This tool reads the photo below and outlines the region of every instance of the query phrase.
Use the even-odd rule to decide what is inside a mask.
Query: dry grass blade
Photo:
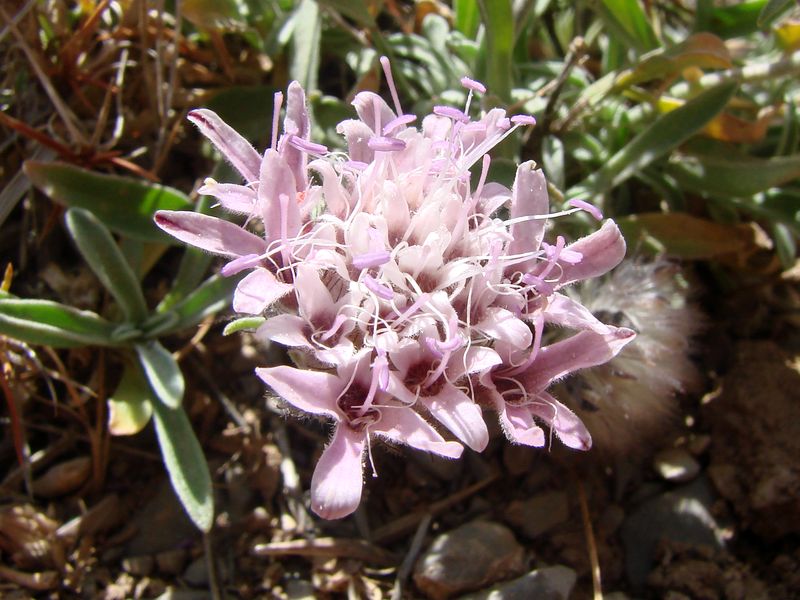
[[[399,558],[394,554],[361,539],[316,538],[309,540],[295,540],[255,545],[251,551],[252,555],[261,557],[291,555],[312,557],[335,558],[350,558],[363,561],[370,564],[391,565],[397,564]]]

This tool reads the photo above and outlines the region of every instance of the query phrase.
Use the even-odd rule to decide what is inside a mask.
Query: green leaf
[[[598,7],[598,14],[604,22],[612,35],[640,53],[647,52],[660,46],[658,41],[640,3],[636,0],[602,0]]]
[[[581,186],[570,191],[568,195],[582,194],[599,195],[618,185],[635,173],[669,152],[703,129],[727,104],[736,89],[736,83],[732,82],[719,85],[704,92],[680,107],[660,116],[606,162],[603,167],[587,179]]]
[[[764,159],[752,157],[736,158],[728,158],[718,155],[688,155],[669,163],[666,169],[683,187],[701,193],[707,193],[718,196],[747,197],[784,184],[800,177],[800,155]]]
[[[795,265],[797,257],[797,244],[796,239],[790,228],[782,223],[774,223],[772,227],[772,238],[774,242],[777,254],[784,269],[789,269]]]
[[[300,83],[307,92],[318,89],[318,80],[320,56],[320,45],[322,25],[320,15],[319,7],[315,0],[301,0],[293,17],[292,49],[289,66],[289,75]]]
[[[486,32],[485,36],[483,57],[485,68],[482,78],[488,89],[489,93],[498,97],[505,102],[510,101],[512,85],[512,60],[514,41],[514,21],[511,0],[479,0],[478,4]]]
[[[111,338],[116,324],[107,321],[92,311],[84,311],[52,301],[31,299],[1,298],[0,303],[0,334],[15,338],[30,344],[47,345],[56,348],[67,348],[93,345],[104,346],[114,346],[118,344]]]
[[[24,171],[33,183],[53,200],[67,207],[78,207],[87,209],[113,231],[143,241],[177,244],[176,240],[159,230],[153,222],[153,214],[160,209],[175,210],[187,209],[192,205],[184,194],[172,188],[125,177],[99,174],[64,163],[26,161]]]
[[[163,347],[159,342],[152,340],[148,342],[134,344],[142,368],[151,388],[160,402],[171,408],[176,408],[181,406],[185,388],[185,382],[179,366],[170,352]]]
[[[480,23],[480,14],[477,3],[473,0],[454,0],[453,4],[455,29],[471,39],[475,39]]]
[[[187,416],[182,407],[170,408],[158,402],[152,404],[156,432],[164,462],[172,485],[186,512],[197,527],[203,531],[208,532],[213,524],[214,511],[211,478],[205,457]]]
[[[750,251],[755,247],[752,228],[744,225],[727,225],[690,216],[683,213],[643,213],[618,219],[618,224],[631,248],[641,242],[667,256],[691,260],[711,259],[726,255],[737,254]]]
[[[368,3],[363,0],[317,0],[320,5],[352,20],[362,26],[369,28],[375,28],[375,21],[368,7]]]
[[[766,4],[762,7],[757,20],[757,24],[760,28],[764,28],[770,25],[782,15],[794,6],[796,5],[796,0],[768,0]]]
[[[267,320],[263,317],[240,317],[228,323],[223,330],[223,336],[227,336],[240,331],[254,331]]]
[[[737,2],[726,5],[718,5],[712,2],[704,21],[705,29],[725,39],[744,36],[754,33],[759,30],[758,18],[767,4],[767,0],[752,0],[741,2]]]
[[[203,284],[181,301],[172,306],[167,312],[175,315],[178,317],[149,327],[145,326],[146,334],[151,337],[160,336],[190,328],[195,326],[208,316],[227,308],[231,301],[234,289],[243,276],[233,277],[224,277],[220,275],[212,275]]]
[[[85,260],[100,281],[113,296],[122,310],[127,321],[137,323],[145,319],[148,311],[143,293],[137,278],[108,229],[87,210],[80,208],[71,208],[66,212],[65,220],[68,230]]]
[[[141,431],[148,423],[152,414],[152,406],[155,401],[151,390],[138,364],[134,361],[129,361],[125,365],[120,382],[113,394],[107,400],[109,412],[109,432],[113,435],[133,435]]]

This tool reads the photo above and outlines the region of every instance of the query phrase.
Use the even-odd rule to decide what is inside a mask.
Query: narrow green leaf
[[[58,303],[45,300],[2,298],[0,302],[0,334],[15,338],[30,344],[46,345],[56,348],[67,348],[93,345],[104,346],[117,346],[112,337],[116,324],[109,322],[93,312],[80,310]]]
[[[790,228],[782,223],[774,223],[772,226],[772,238],[774,242],[777,254],[784,269],[789,269],[795,265],[797,258],[797,241]]]
[[[223,330],[223,336],[227,336],[240,331],[254,331],[267,320],[263,317],[243,317],[234,320],[228,323]]]
[[[636,172],[669,152],[703,129],[727,104],[736,89],[736,82],[731,82],[709,89],[678,108],[660,116],[606,162],[603,167],[591,176],[578,188],[573,189],[568,195],[587,193],[591,195],[599,195],[623,182]]]
[[[109,420],[109,432],[113,435],[133,435],[141,431],[148,423],[152,414],[152,406],[155,401],[151,390],[139,366],[134,359],[125,364],[121,380],[112,396],[108,398]]]
[[[321,32],[322,26],[319,7],[315,0],[301,0],[295,12],[293,19],[292,49],[289,67],[289,75],[300,83],[307,92],[318,89],[318,82]]]
[[[454,21],[455,29],[471,39],[475,39],[480,23],[480,14],[477,3],[473,0],[454,0],[453,4],[454,12]]]
[[[796,7],[796,0],[768,0],[761,10],[757,20],[757,25],[762,28],[767,27],[795,5]]]
[[[64,163],[26,161],[24,171],[33,183],[53,200],[67,207],[78,207],[87,209],[112,230],[139,240],[172,244],[178,243],[153,225],[154,212],[162,209],[176,210],[189,208],[191,204],[184,194],[172,188],[125,177],[99,174]]]
[[[363,0],[317,0],[321,6],[328,8],[341,15],[351,19],[360,25],[369,28],[375,28],[375,20],[369,10],[367,2]]]
[[[718,155],[690,155],[671,162],[666,169],[683,187],[694,191],[718,196],[747,197],[784,184],[800,177],[800,155],[762,159],[753,157],[739,158],[728,158]]]
[[[168,312],[176,314],[177,318],[166,323],[161,323],[157,326],[147,330],[147,336],[160,336],[190,328],[195,326],[208,316],[224,309],[230,304],[234,290],[243,275],[238,277],[224,277],[220,275],[213,275],[183,300],[175,304]]]
[[[758,18],[767,4],[767,0],[747,0],[740,2],[736,2],[725,5],[719,5],[715,2],[708,2],[711,6],[705,18],[705,29],[725,39],[749,35],[759,30]]]
[[[148,312],[144,296],[137,278],[108,229],[87,210],[80,208],[71,208],[66,212],[65,220],[68,230],[85,260],[100,281],[114,297],[124,314],[127,321],[137,323],[146,318]]]
[[[659,42],[638,0],[602,0],[598,8],[598,13],[612,34],[618,37],[630,47],[636,49],[640,54],[659,47]]]
[[[169,351],[156,341],[148,341],[150,342],[134,344],[139,362],[156,397],[161,403],[171,408],[180,408],[185,389],[185,382],[179,366]]]
[[[495,95],[505,102],[510,101],[512,84],[512,58],[514,42],[514,20],[511,0],[479,0],[478,4],[485,29],[484,49],[485,71],[482,78],[486,84],[490,94]]]
[[[212,527],[214,512],[212,483],[206,459],[188,418],[182,407],[170,408],[158,402],[152,404],[156,432],[164,462],[172,485],[186,512],[197,527],[207,533]]]

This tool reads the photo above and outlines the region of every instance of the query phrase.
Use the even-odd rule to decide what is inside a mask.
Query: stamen
[[[449,106],[438,105],[433,107],[433,113],[440,116],[452,119],[459,122],[466,123],[470,121],[469,117],[459,109]]]
[[[221,269],[221,274],[226,277],[234,275],[246,269],[247,269],[259,266],[263,257],[258,254],[249,254],[238,257],[224,265]]]
[[[601,221],[603,218],[602,212],[595,206],[583,200],[577,199],[573,199],[568,201],[569,205],[587,212],[595,218],[596,220]]]
[[[352,263],[355,268],[361,270],[376,267],[385,264],[391,260],[391,254],[387,251],[381,251],[369,252],[354,256],[352,260]]]
[[[461,78],[460,82],[462,86],[471,91],[481,93],[481,94],[486,93],[486,87],[480,82],[465,76]]]
[[[289,136],[288,143],[290,144],[299,150],[310,154],[321,155],[327,154],[328,150],[326,146],[302,138],[293,134]]]
[[[529,125],[531,126],[536,125],[536,118],[530,115],[521,114],[515,115],[510,118],[511,122],[516,125]]]
[[[405,114],[397,117],[393,119],[383,127],[382,134],[387,137],[391,132],[400,127],[408,124],[415,121],[417,118],[417,116],[412,114]]]
[[[396,114],[400,115],[402,114],[402,110],[397,91],[392,74],[390,62],[386,56],[381,56],[379,60],[384,72],[386,79],[395,108]]]
[[[403,141],[396,138],[380,136],[374,136],[368,140],[368,147],[374,151],[385,152],[392,152],[404,150],[407,144]]]
[[[277,149],[277,143],[279,127],[280,112],[283,100],[283,93],[279,91],[274,94],[273,111],[271,144],[270,148],[274,150]]]
[[[392,289],[380,283],[373,277],[367,274],[362,281],[367,288],[377,296],[383,300],[390,301],[394,298],[394,293]]]

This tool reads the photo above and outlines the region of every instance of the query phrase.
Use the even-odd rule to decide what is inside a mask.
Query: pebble
[[[574,570],[564,566],[557,565],[536,569],[523,576],[508,582],[496,585],[489,589],[476,593],[463,596],[459,600],[568,600],[576,581],[577,576]]]
[[[513,501],[509,504],[506,514],[507,521],[519,529],[522,534],[529,538],[536,538],[546,532],[567,521],[569,517],[569,503],[566,493],[559,491],[541,493],[524,500]]]
[[[627,576],[631,584],[637,588],[643,586],[648,575],[654,564],[656,548],[660,540],[664,539],[692,544],[704,545],[719,549],[723,547],[723,532],[710,512],[714,499],[710,485],[705,476],[700,476],[691,483],[660,494],[645,501],[626,518],[621,528],[621,538],[625,548]]]
[[[33,494],[43,498],[54,498],[65,495],[75,491],[83,485],[90,475],[92,465],[90,457],[80,457],[54,465],[33,482]]]
[[[466,592],[479,589],[521,573],[525,567],[525,551],[507,527],[498,523],[478,520],[466,524],[436,537],[416,563],[413,576],[414,582],[426,596],[435,600],[441,600]]]
[[[700,465],[696,459],[686,450],[682,448],[670,448],[661,451],[656,454],[653,460],[653,466],[656,472],[664,479],[668,481],[683,483],[690,481],[696,477],[700,471]]]

